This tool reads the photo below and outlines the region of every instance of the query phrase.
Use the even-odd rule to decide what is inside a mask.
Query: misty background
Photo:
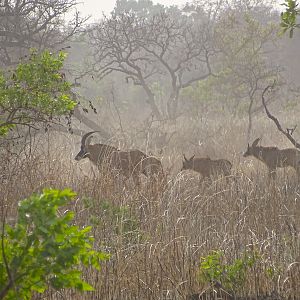
[[[17,223],[19,201],[50,187],[56,189],[71,188],[77,195],[58,213],[63,218],[66,212],[74,213],[74,218],[69,224],[91,229],[93,248],[110,254],[110,260],[101,262],[101,269],[83,268],[83,278],[96,289],[83,293],[55,286],[45,291],[51,284],[47,280],[34,291],[34,299],[175,299],[284,299],[299,299],[300,256],[300,204],[298,151],[286,136],[300,141],[299,117],[300,113],[300,31],[297,27],[292,38],[282,32],[280,13],[283,8],[280,0],[203,0],[181,1],[123,0],[112,2],[91,0],[80,3],[75,0],[0,0],[0,68],[7,77],[0,77],[1,93],[0,119],[7,129],[0,140],[0,211],[3,225]],[[46,107],[57,99],[57,83],[71,85],[71,94],[75,107],[68,115],[54,115],[46,109],[46,119],[36,115],[35,104],[43,87],[37,84],[30,95],[28,85],[14,82],[16,66],[35,57],[34,49],[41,53],[47,49],[52,53],[67,52],[61,73],[55,72],[55,83]],[[95,147],[112,148],[114,155],[125,154],[125,168],[110,156],[107,163],[95,150],[94,161],[90,160],[93,144],[106,144]],[[0,264],[3,274],[7,273],[8,287],[18,292],[14,282],[14,265],[16,261],[14,254],[3,251],[0,258],[11,260],[11,268]],[[33,260],[35,266],[40,267],[33,251],[21,248],[26,243],[16,235],[11,249],[21,249],[21,263]],[[132,177],[129,153],[140,153],[137,182]],[[147,176],[145,160],[157,162],[162,176]],[[267,159],[277,167],[290,159],[289,167],[276,169],[276,180],[270,180]],[[282,125],[282,133],[266,115],[262,96],[268,86],[264,99],[267,107]],[[8,85],[22,88],[25,96],[12,93],[6,98]],[[221,161],[230,167],[225,178],[217,171]],[[193,156],[205,162],[202,170],[194,168]],[[256,157],[248,156],[249,146],[258,143]],[[204,178],[203,174],[210,165],[216,176]],[[41,258],[52,263],[57,253],[50,247],[52,257],[48,260],[41,251]],[[30,226],[22,226],[26,236],[31,244]],[[35,269],[24,267],[24,275],[28,270],[36,283]],[[7,117],[13,120],[18,111],[18,124],[5,123]],[[18,279],[31,289],[21,270]],[[30,78],[39,78],[35,71],[24,73]],[[60,272],[64,280],[64,260],[62,256]],[[57,57],[46,52],[51,69],[50,58]],[[52,233],[41,227],[44,236]],[[44,71],[39,64],[32,70]],[[190,159],[190,170],[183,167]],[[266,157],[264,162],[260,161],[262,151]],[[2,251],[7,240],[2,238]],[[87,140],[82,137],[93,131]],[[278,149],[293,148],[285,152]],[[291,159],[286,153],[294,153]],[[28,123],[23,126],[24,116]]]
[[[218,149],[215,139],[232,134],[231,128],[239,128],[240,137],[238,146],[227,145],[230,155],[241,152],[244,146],[258,135],[264,136],[266,144],[286,144],[266,117],[261,100],[262,90],[275,81],[276,87],[268,97],[267,104],[276,115],[283,114],[283,127],[295,128],[299,96],[299,32],[295,31],[293,38],[283,35],[280,26],[280,1],[195,1],[161,2],[126,0],[102,3],[90,0],[79,3],[73,0],[66,0],[61,2],[42,3],[39,7],[29,3],[19,7],[17,2],[12,2],[9,10],[1,15],[0,24],[9,33],[1,36],[0,63],[4,69],[13,66],[34,47],[39,50],[48,49],[55,51],[63,50],[68,53],[64,76],[71,82],[74,96],[79,103],[74,112],[71,124],[52,125],[51,130],[73,134],[70,138],[73,145],[72,156],[79,142],[78,136],[90,130],[100,131],[99,139],[104,142],[116,143],[119,148],[136,148],[165,157],[164,150],[180,154],[187,152],[192,154],[220,156],[226,149]],[[271,128],[263,129],[260,120]]]

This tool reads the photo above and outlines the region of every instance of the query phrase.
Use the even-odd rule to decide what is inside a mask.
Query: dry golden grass
[[[259,260],[247,274],[244,286],[240,293],[242,297],[273,294],[273,299],[300,299],[300,190],[293,170],[286,169],[278,172],[278,178],[273,185],[267,186],[267,170],[260,162],[240,157],[246,142],[242,133],[245,129],[242,124],[228,124],[218,133],[218,124],[208,124],[207,129],[199,139],[204,139],[209,133],[213,136],[199,148],[181,142],[179,134],[163,155],[164,167],[172,170],[165,185],[156,185],[144,179],[141,188],[134,188],[130,182],[125,186],[121,181],[97,172],[88,161],[77,163],[73,160],[77,148],[73,140],[66,144],[52,135],[49,143],[42,147],[33,145],[30,155],[12,156],[7,164],[3,156],[2,166],[7,165],[7,174],[0,184],[1,195],[7,208],[8,220],[13,223],[18,201],[34,192],[39,192],[45,187],[61,188],[70,187],[79,195],[68,208],[76,212],[76,223],[83,226],[93,225],[93,234],[95,238],[95,247],[111,253],[111,260],[102,264],[102,270],[98,272],[87,270],[85,274],[87,280],[95,287],[96,291],[88,294],[80,294],[72,291],[50,292],[40,299],[187,299],[190,295],[200,293],[208,288],[208,284],[199,283],[199,268],[200,258],[210,254],[212,250],[222,250],[225,254],[226,262],[230,263],[247,251],[254,251],[260,255]],[[225,158],[233,161],[233,174],[229,183],[219,177],[211,184],[200,184],[198,174],[188,171],[179,173],[183,152],[188,154],[210,155],[214,158]],[[272,130],[261,120],[261,133],[268,129],[266,144],[282,146],[284,142],[276,132]],[[182,137],[188,139],[188,128],[182,128]],[[275,274],[273,278],[266,273],[269,268],[273,268]],[[278,294],[283,298],[274,298]]]

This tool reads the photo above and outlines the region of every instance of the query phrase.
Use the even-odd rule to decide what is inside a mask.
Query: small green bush
[[[50,189],[45,191],[40,195],[34,195],[20,202],[18,209],[18,217],[15,225],[11,226],[6,224],[3,228],[0,258],[0,299],[30,299],[33,292],[44,293],[50,285],[53,289],[74,288],[83,291],[90,291],[94,288],[83,280],[82,275],[81,266],[91,266],[96,269],[100,269],[100,262],[106,260],[109,256],[105,253],[92,250],[93,238],[88,235],[92,227],[81,229],[71,224],[74,216],[73,212],[69,211],[59,215],[58,209],[68,203],[76,195],[68,189],[62,191]]]
[[[247,272],[255,263],[258,259],[258,255],[256,253],[248,252],[243,253],[242,257],[234,260],[231,264],[226,264],[224,261],[224,253],[221,251],[215,251],[211,254],[201,258],[200,269],[200,282],[205,283],[209,283],[213,284],[217,282],[221,284],[223,288],[227,290],[232,292],[236,292],[244,286]]]

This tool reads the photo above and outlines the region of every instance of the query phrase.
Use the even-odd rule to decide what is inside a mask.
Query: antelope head
[[[189,169],[192,169],[193,167],[193,160],[195,156],[194,154],[190,159],[187,159],[185,155],[183,155],[184,159],[183,161],[183,165],[181,171]]]
[[[89,146],[91,138],[93,133],[97,132],[98,131],[91,131],[93,132],[89,132],[84,135],[83,136],[81,142],[81,149],[75,157],[75,160],[78,161],[85,158],[89,157],[90,153],[89,152]]]
[[[252,144],[250,147],[249,143],[246,151],[243,155],[245,157],[249,156],[254,155],[255,151],[255,150],[257,147],[257,145],[260,140],[260,138],[257,138]]]

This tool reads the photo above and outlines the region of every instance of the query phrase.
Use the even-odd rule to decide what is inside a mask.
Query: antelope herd
[[[90,144],[92,134],[98,131],[92,131],[83,136],[81,142],[81,149],[74,159],[78,161],[88,157],[90,161],[99,168],[106,168],[110,171],[115,172],[123,176],[127,179],[132,178],[135,184],[139,184],[140,176],[142,174],[149,178],[162,178],[164,173],[161,161],[155,157],[146,154],[139,150],[132,150],[122,151],[113,146],[102,144]],[[257,138],[250,147],[249,143],[246,151],[243,156],[245,157],[252,156],[261,161],[267,166],[269,173],[269,179],[275,179],[277,168],[291,167],[295,169],[299,180],[300,178],[300,152],[296,149],[290,148],[281,150],[276,147],[269,147],[257,146],[261,138]],[[231,174],[232,163],[225,159],[220,159],[214,160],[209,157],[195,157],[195,154],[188,160],[184,154],[184,158],[181,171],[186,170],[192,170],[202,175],[201,181],[212,178],[213,176],[222,175],[228,179]]]

